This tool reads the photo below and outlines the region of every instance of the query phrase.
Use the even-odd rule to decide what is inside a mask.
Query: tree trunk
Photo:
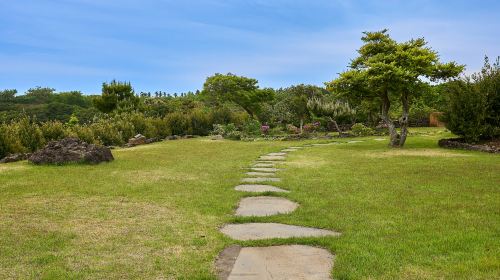
[[[402,117],[400,121],[401,131],[401,136],[399,142],[399,146],[402,147],[404,146],[407,136],[408,132],[409,120],[409,107],[408,94],[404,92],[401,98],[402,104]]]
[[[302,117],[300,120],[300,134],[303,134],[303,124],[304,120]]]
[[[399,147],[399,144],[400,136],[397,131],[393,121],[391,120],[389,114],[390,106],[390,102],[387,91],[385,92],[382,97],[382,119],[384,122],[388,127],[390,135],[390,141],[389,145],[392,147]]]
[[[340,128],[337,123],[333,118],[329,117],[330,120],[334,125],[339,134],[339,137],[342,137],[343,134]]]

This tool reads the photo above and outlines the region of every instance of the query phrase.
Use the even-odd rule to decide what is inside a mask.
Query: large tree
[[[209,102],[217,106],[227,103],[233,103],[238,105],[252,117],[256,117],[260,111],[262,103],[272,100],[274,97],[274,91],[270,89],[260,89],[256,79],[249,78],[228,73],[229,74],[216,74],[207,78],[204,84],[202,94]]]
[[[135,94],[130,82],[121,82],[114,80],[109,83],[104,82],[102,85],[102,95],[94,99],[94,104],[96,108],[105,113],[109,113],[117,109],[120,105],[123,106],[130,107],[127,109],[133,109],[138,106],[139,99]]]
[[[359,56],[350,62],[350,70],[344,72],[335,80],[326,83],[328,89],[348,98],[362,99],[377,103],[381,109],[381,118],[388,127],[390,135],[390,147],[402,147],[405,143],[408,131],[409,118],[409,112],[412,100],[422,92],[422,85],[430,81],[434,82],[455,77],[462,72],[464,67],[453,62],[445,63],[440,62],[438,53],[427,46],[427,42],[423,38],[413,39],[406,42],[399,43],[392,39],[386,29],[378,32],[364,32],[362,39],[364,45],[358,50]],[[390,114],[392,104],[401,104],[402,112],[399,121],[401,132],[397,131],[395,121]]]

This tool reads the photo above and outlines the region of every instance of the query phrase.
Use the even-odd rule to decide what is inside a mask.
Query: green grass
[[[420,129],[409,138],[406,149],[390,150],[383,141],[375,141],[369,136],[361,143],[306,148],[290,154],[285,169],[278,174],[284,180],[276,185],[293,192],[280,195],[300,203],[300,207],[292,214],[261,218],[234,218],[233,213],[239,199],[247,194],[234,191],[233,187],[244,177],[244,169],[261,154],[311,142],[256,142],[212,141],[204,139],[170,141],[128,149],[113,150],[116,161],[96,166],[73,165],[61,166],[34,166],[25,162],[0,165],[0,279],[152,279],[215,279],[214,259],[223,248],[231,244],[251,245],[306,244],[327,248],[336,255],[333,278],[341,279],[498,279],[500,274],[500,156],[475,152],[443,150],[436,146],[437,139],[450,136],[438,129]],[[269,221],[331,229],[343,232],[341,237],[308,238],[243,242],[232,241],[217,230],[226,222]]]

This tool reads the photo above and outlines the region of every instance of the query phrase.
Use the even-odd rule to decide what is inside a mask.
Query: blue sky
[[[400,41],[424,36],[444,60],[453,60],[466,65],[468,73],[480,69],[485,54],[494,57],[500,55],[500,1],[424,1],[373,0],[367,1],[323,0],[257,0],[239,1],[205,0],[195,1],[161,0],[0,0],[0,89],[15,88],[21,93],[33,86],[49,86],[59,90],[80,90],[86,93],[99,93],[102,82],[116,79],[132,82],[136,91],[156,91],[179,92],[200,89],[206,77],[215,73],[233,73],[258,79],[262,87],[283,87],[300,83],[321,85],[337,76],[355,56],[360,44],[361,32],[389,28],[392,36]]]

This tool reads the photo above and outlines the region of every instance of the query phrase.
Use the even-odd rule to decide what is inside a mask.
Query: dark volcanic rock
[[[114,159],[110,149],[106,147],[98,146],[93,144],[89,144],[81,140],[74,138],[67,138],[57,141],[52,141],[47,144],[46,147],[32,154],[28,159],[31,162],[35,164],[61,164],[66,163],[79,162],[95,164],[106,161],[111,161]]]
[[[12,154],[7,156],[0,160],[0,163],[6,163],[15,162],[23,160],[25,160],[32,154],[26,153],[15,153],[17,154]]]
[[[500,146],[494,144],[500,142],[497,140],[498,141],[493,141],[475,144],[465,143],[464,139],[458,138],[451,138],[449,139],[441,139],[437,142],[440,147],[454,149],[461,149],[478,151],[492,153],[500,153]]]

